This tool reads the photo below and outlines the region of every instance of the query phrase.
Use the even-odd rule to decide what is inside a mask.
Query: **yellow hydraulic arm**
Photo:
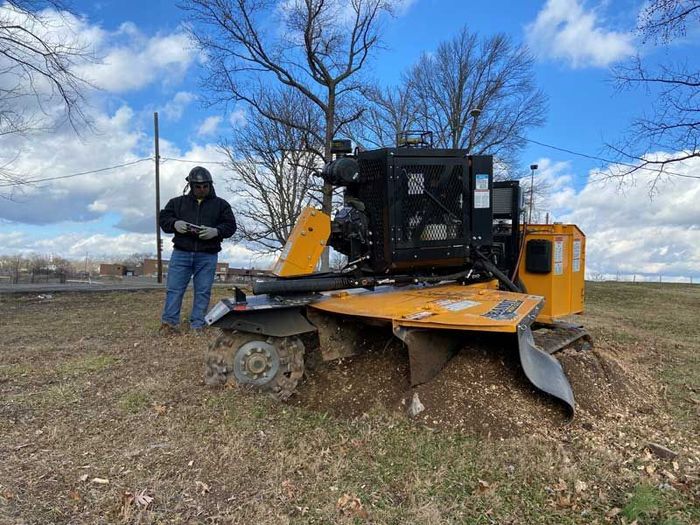
[[[326,246],[330,233],[331,220],[328,215],[313,207],[307,207],[301,213],[277,261],[273,267],[272,273],[279,277],[291,277],[312,274]]]

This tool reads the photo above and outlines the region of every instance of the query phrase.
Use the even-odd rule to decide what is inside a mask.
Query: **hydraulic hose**
[[[478,251],[475,250],[476,255],[479,257],[480,261],[484,268],[490,272],[505,286],[511,291],[519,293],[524,293],[524,291],[509,279],[507,275],[506,275],[484,255]]]
[[[319,292],[371,286],[375,283],[374,279],[369,277],[356,278],[346,277],[341,277],[310,278],[300,279],[285,279],[265,281],[257,281],[253,282],[253,293],[257,295],[264,294],[287,294]]]
[[[446,281],[463,279],[469,275],[468,270],[458,273],[440,276],[421,276],[399,275],[377,277],[367,276],[357,277],[341,276],[312,278],[308,277],[253,282],[253,293],[257,295],[266,294],[276,295],[310,293],[355,288],[366,288],[383,284],[393,284],[397,285],[415,283],[422,283],[431,284]]]

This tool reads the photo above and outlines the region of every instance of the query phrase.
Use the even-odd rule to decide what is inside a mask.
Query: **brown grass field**
[[[570,376],[580,408],[570,423],[560,406],[530,388],[518,366],[513,347],[468,344],[436,380],[417,389],[427,410],[413,421],[404,414],[409,396],[406,353],[387,336],[371,332],[363,355],[314,369],[291,400],[283,405],[265,395],[238,388],[206,388],[202,378],[202,353],[216,333],[165,338],[157,336],[163,291],[95,293],[56,293],[44,300],[35,295],[0,295],[0,524],[101,523],[214,523],[573,524],[700,524],[700,287],[688,285],[613,283],[587,283],[587,313],[577,318],[593,333],[595,350],[582,356],[567,350],[560,357]],[[668,459],[649,449],[650,442],[663,445],[678,455]],[[216,298],[231,294],[230,289],[215,288]]]

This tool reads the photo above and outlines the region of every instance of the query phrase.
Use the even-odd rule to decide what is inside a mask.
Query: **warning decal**
[[[474,190],[474,209],[486,208],[490,207],[490,190]]]
[[[582,242],[579,238],[573,241],[573,251],[572,272],[579,272],[581,269],[581,250]]]
[[[426,311],[422,311],[411,314],[403,315],[403,319],[416,321],[424,319],[431,316],[436,315],[432,312]]]
[[[563,275],[564,248],[564,239],[560,237],[556,237],[554,244],[554,275]]]
[[[449,311],[459,311],[475,306],[479,305],[480,303],[475,301],[465,300],[442,299],[434,302],[434,304]]]
[[[517,311],[524,301],[519,300],[502,300],[490,310],[481,316],[496,320],[513,320],[517,315]]]

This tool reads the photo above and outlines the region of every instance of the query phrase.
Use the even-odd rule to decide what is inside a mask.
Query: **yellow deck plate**
[[[442,285],[396,288],[392,287],[381,287],[374,291],[360,290],[347,290],[339,292],[326,292],[322,300],[312,303],[309,307],[332,313],[391,321],[393,325],[410,327],[499,332],[516,332],[518,324],[543,301],[543,297],[492,289],[485,285],[471,285],[446,284]]]

